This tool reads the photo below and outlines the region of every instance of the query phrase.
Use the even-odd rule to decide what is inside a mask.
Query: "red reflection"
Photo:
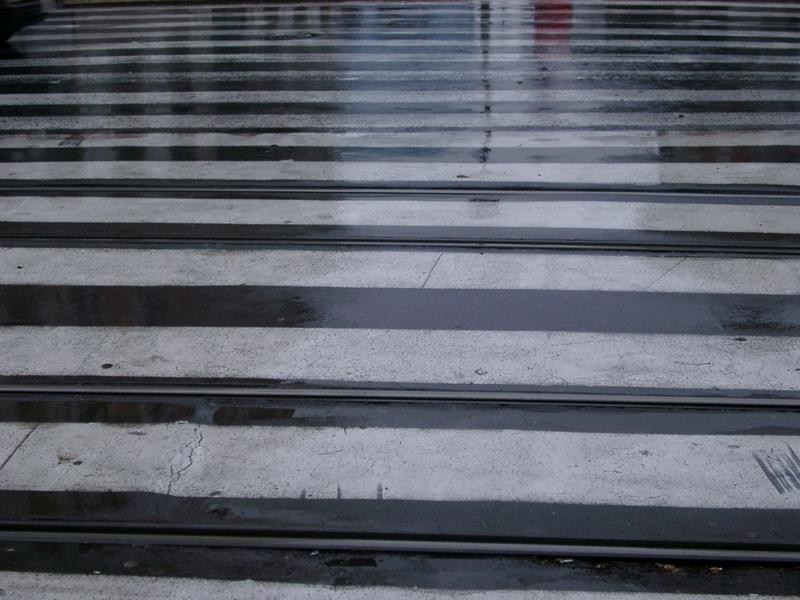
[[[570,43],[573,3],[569,1],[559,0],[534,0],[534,17],[533,21],[534,29],[534,45],[538,51],[558,53],[566,53]]]

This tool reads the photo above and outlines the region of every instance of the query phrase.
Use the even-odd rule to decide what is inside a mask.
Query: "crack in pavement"
[[[194,464],[195,453],[199,448],[203,440],[203,435],[199,424],[194,429],[195,438],[184,445],[184,449],[188,450],[187,460],[185,465],[176,470],[174,466],[170,464],[170,478],[166,493],[167,497],[171,495],[173,486],[178,483],[183,474]]]
[[[678,260],[677,262],[667,269],[646,287],[643,291],[647,291],[651,289],[662,279],[680,265],[687,260],[687,256]]]
[[[441,252],[434,262],[426,278],[421,287],[421,289],[425,289],[433,273],[439,262],[443,256],[444,252]]]
[[[7,465],[16,453],[21,447],[30,437],[38,427],[41,423],[36,423],[25,435],[6,458],[0,465],[0,472]]]

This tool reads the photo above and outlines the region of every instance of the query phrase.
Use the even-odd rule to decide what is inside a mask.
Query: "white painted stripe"
[[[238,40],[138,41],[103,44],[80,43],[46,44],[38,48],[32,43],[26,46],[25,51],[38,51],[50,53],[69,52],[78,50],[95,51],[134,50],[152,50],[178,48],[207,48],[278,46],[305,46],[312,47],[325,45],[326,41],[313,38],[295,40],[275,39],[270,40],[246,39]],[[445,40],[422,40],[413,42],[414,46],[429,48],[434,54],[437,48],[464,46],[476,54],[487,48],[515,48],[521,51],[534,51],[541,46],[565,46],[564,41],[545,38],[534,43],[530,40],[492,40],[484,44]],[[750,49],[754,55],[765,48],[778,49],[800,50],[798,43],[778,42],[752,42],[705,40],[691,40],[681,41],[664,40],[652,44],[651,47],[674,48],[690,47],[705,48],[731,48]],[[388,47],[407,48],[410,42],[406,40],[354,40],[346,43],[329,42],[333,45],[341,45],[342,49],[331,54],[347,54],[349,50],[360,48]],[[569,42],[569,50],[574,51],[581,48],[600,50],[607,47],[620,47],[641,48],[642,44],[641,40],[610,40],[587,42],[576,40]],[[702,58],[709,59],[714,55],[697,53],[697,61]]]
[[[256,60],[264,62],[303,62],[316,61],[341,62],[341,55],[328,53],[280,54],[266,52],[219,54],[181,54],[177,52],[137,56],[99,56],[43,58],[4,58],[1,67],[33,66],[90,65],[130,63],[143,64],[151,62],[192,63],[207,62],[214,63],[235,61],[248,62]],[[708,57],[702,62],[696,53],[686,54],[671,53],[667,60],[663,54],[640,54],[617,57],[606,55],[530,56],[530,54],[493,52],[486,64],[489,70],[494,63],[513,62],[524,62],[528,64],[547,64],[553,62],[565,62],[580,65],[584,63],[613,63],[618,64],[622,61],[633,68],[647,68],[653,63],[681,63],[714,62],[740,64],[743,58],[723,55]],[[397,52],[381,54],[357,54],[351,60],[375,62],[402,61],[420,62],[434,60],[443,64],[456,61],[471,61],[478,65],[483,65],[482,59],[473,55],[461,55],[443,56],[439,53],[433,52],[428,55]],[[772,63],[791,63],[791,57],[773,56],[749,56],[747,62]]]
[[[795,145],[800,143],[800,132],[786,131],[768,131],[762,130],[734,131],[700,129],[696,131],[672,131],[666,130],[658,132],[658,146],[731,146],[740,145],[744,146],[751,145],[759,146],[768,145]]]
[[[724,595],[660,594],[623,592],[618,593],[528,589],[520,590],[487,590],[469,589],[447,590],[372,586],[368,587],[337,586],[247,581],[226,581],[203,579],[139,577],[133,576],[84,575],[23,572],[0,572],[0,585],[12,598],[37,600],[56,597],[62,600],[157,600],[188,598],[195,600],[252,600],[256,599],[307,600],[560,600],[732,600],[739,598],[750,600],[792,600],[786,596],[749,595],[745,596]]]
[[[351,32],[366,33],[391,31],[430,34],[432,30],[427,22],[407,21],[395,28],[374,18],[358,23],[322,18],[322,11],[313,11],[303,15],[306,20],[303,28],[299,30],[293,15],[259,11],[231,16],[246,18],[246,28],[267,27],[276,33],[319,32]],[[114,19],[101,25],[111,33],[145,26],[154,18],[158,18],[160,28],[207,28],[218,31],[218,26],[235,25],[235,21],[220,21],[218,15],[201,11],[195,6],[191,13],[183,15],[139,13],[137,18],[132,20]],[[713,29],[703,28],[708,20],[689,19],[680,31],[688,34],[721,32],[726,35],[768,35],[772,32],[787,35],[798,30],[797,26],[790,22],[766,22],[754,20],[740,20],[735,23],[737,29],[725,29],[724,24],[714,23],[712,19],[710,24],[717,26]],[[533,15],[534,19],[525,19],[526,15],[508,14],[501,10],[489,16],[488,26],[492,34],[530,32],[533,26],[540,23],[546,25],[554,21],[563,22],[562,15],[554,14]],[[660,23],[662,19],[647,19],[645,28],[634,22],[609,22],[598,19],[583,19],[585,15],[576,13],[570,20],[570,31],[579,33],[597,31],[647,31],[653,29],[647,25]],[[61,18],[50,15],[50,19],[28,28],[33,31],[82,30],[97,30],[101,26],[94,20],[87,21],[80,18],[84,14],[83,9],[78,15]],[[462,13],[460,21],[446,21],[448,15],[439,13],[429,13],[446,20],[439,22],[436,30],[450,33],[473,32],[478,29],[486,29],[486,23],[479,13]],[[330,14],[332,19],[347,19],[347,13]],[[663,31],[662,35],[669,35],[670,31]],[[399,15],[389,15],[395,17],[404,18]],[[628,8],[625,14],[631,14]]]
[[[644,291],[657,292],[792,294],[800,294],[800,261],[765,259],[721,259],[625,256],[607,256],[513,253],[505,251],[499,253],[468,254],[464,253],[444,253],[429,276],[425,288],[492,289],[534,289]]]
[[[735,3],[725,2],[725,0],[681,0],[676,3],[665,2],[662,0],[614,0],[614,6],[627,6],[631,5],[640,6],[651,6],[664,9],[668,8],[677,7],[698,6],[702,7],[712,5],[727,7],[733,6],[757,9],[766,7],[777,8],[796,8],[796,3],[790,1],[778,2],[741,2],[737,0]],[[587,6],[607,7],[608,3],[602,0],[571,0],[571,3],[576,6]]]
[[[348,21],[352,31],[360,31],[359,25],[368,30],[378,28],[388,23],[387,19],[404,19],[403,27],[413,28],[420,18],[439,18],[438,28],[449,25],[448,31],[474,30],[483,25],[498,33],[509,26],[509,20],[513,20],[513,25],[528,25],[532,28],[539,26],[543,29],[549,24],[569,22],[576,27],[603,27],[603,17],[613,17],[617,15],[638,16],[650,23],[674,22],[675,17],[683,16],[690,27],[698,27],[705,22],[715,25],[728,21],[745,30],[757,32],[768,30],[791,31],[798,29],[794,24],[775,20],[768,22],[759,22],[762,17],[793,19],[797,17],[798,13],[788,15],[782,12],[768,13],[760,11],[755,20],[752,13],[745,12],[739,13],[711,12],[680,15],[674,12],[634,11],[629,8],[614,13],[576,10],[572,15],[554,12],[537,14],[514,11],[494,10],[484,22],[477,11],[469,13],[445,13],[434,11],[412,14],[407,11],[365,14],[353,20],[350,13],[330,11],[326,15],[321,11],[309,11],[304,15],[306,28],[313,30],[328,29],[348,29]],[[112,30],[119,27],[156,23],[160,26],[174,24],[183,26],[195,23],[201,26],[214,23],[212,15],[206,12],[193,12],[187,15],[162,13],[139,13],[117,17],[81,15],[68,17],[51,16],[40,27],[68,27],[89,28],[106,27]],[[220,21],[217,16],[216,24],[235,24],[237,19],[247,19],[266,24],[271,23],[278,29],[296,29],[296,14],[286,11],[282,13],[253,12],[249,13],[226,13],[225,17],[234,20]],[[637,27],[634,22],[627,27]],[[612,23],[610,27],[619,26]]]
[[[309,162],[167,162],[100,162],[66,163],[58,162],[0,163],[0,178],[12,180],[93,179],[163,179],[285,181],[382,182],[390,181],[419,182],[451,181],[572,184],[587,183],[609,185],[655,185],[663,183],[777,185],[800,186],[800,171],[795,163],[716,163],[712,164],[668,163],[565,164],[555,163],[528,165],[524,164],[408,163],[377,162],[373,163]]]
[[[166,23],[158,31],[138,31],[147,25],[138,24],[115,26],[104,33],[95,33],[97,26],[84,29],[72,23],[27,29],[15,36],[15,42],[26,42],[62,40],[76,41],[93,40],[165,38],[176,35],[190,35],[194,37],[222,35],[226,36],[257,37],[261,32],[254,28],[261,27],[268,29],[271,36],[298,35],[297,28],[274,28],[274,21],[250,18],[242,29],[220,29],[219,24],[212,19],[207,20],[193,19],[191,25]],[[735,30],[731,31],[702,28],[683,28],[678,32],[638,28],[634,25],[626,26],[575,26],[570,28],[570,34],[589,34],[601,37],[610,33],[639,35],[654,38],[682,35],[688,38],[694,35],[716,36],[722,38],[756,37],[769,38],[778,37],[782,38],[791,37],[797,31],[773,30]],[[352,39],[354,33],[365,37],[373,34],[417,36],[421,39],[432,39],[437,33],[425,28],[379,28],[325,27],[323,32],[316,31],[315,39],[320,42],[332,39]],[[530,37],[531,28],[503,27],[491,32],[494,40],[515,37]],[[478,38],[481,33],[473,28],[443,30],[443,33],[473,35]]]
[[[686,163],[664,163],[659,165],[659,181],[663,184],[672,184],[693,183],[713,185],[720,185],[731,184],[795,186],[800,185],[800,169],[797,164],[734,163],[716,163],[710,164]]]
[[[652,256],[586,255],[554,253],[500,252],[363,251],[321,250],[229,250],[141,249],[1,248],[0,263],[13,267],[0,271],[0,284],[140,286],[165,285],[249,285],[400,288],[463,289],[529,289],[631,291],[794,295],[800,293],[800,260],[746,259]]]
[[[630,5],[641,6],[651,6],[658,7],[663,9],[678,6],[682,7],[691,6],[706,6],[713,5],[725,7],[735,6],[734,7],[760,8],[767,7],[780,8],[784,7],[789,8],[796,8],[796,3],[787,0],[782,2],[741,2],[737,0],[735,3],[725,2],[725,0],[681,0],[677,3],[664,2],[663,0],[614,0],[614,6],[626,6]],[[578,6],[590,6],[605,7],[609,4],[602,0],[571,0],[572,4]]]
[[[799,12],[790,10],[765,13],[757,8],[752,10],[722,11],[707,10],[702,8],[684,8],[679,4],[671,7],[654,7],[647,9],[624,7],[617,8],[584,6],[576,7],[572,10],[532,10],[527,7],[505,7],[491,11],[488,18],[492,22],[499,22],[504,17],[514,16],[518,21],[534,23],[562,19],[567,16],[578,22],[588,17],[591,21],[603,15],[625,15],[645,17],[691,17],[695,19],[703,18],[715,21],[729,19],[745,21],[750,17],[797,17]],[[112,18],[119,21],[142,20],[179,20],[189,23],[193,15],[204,15],[198,7],[192,7],[191,13],[182,15],[160,11],[121,13],[113,15],[75,12],[64,14],[54,13],[47,18],[49,22],[73,21],[80,23],[90,23]],[[462,9],[452,10],[445,6],[398,9],[365,5],[361,18],[410,17],[423,16],[466,20],[472,17],[477,21],[481,13],[476,9],[466,11]],[[242,17],[256,14],[288,17],[298,13],[297,7],[290,7],[277,11],[266,11],[258,7],[248,10],[225,10],[225,17]],[[334,18],[346,17],[353,14],[343,10],[330,10],[327,16]],[[314,18],[320,11],[302,10],[310,18]]]
[[[375,226],[501,227],[588,228],[627,230],[745,232],[800,234],[800,206],[784,206],[594,201],[522,201],[475,203],[465,201],[395,200],[304,200],[173,198],[35,197],[0,197],[1,219],[8,222],[175,223],[276,224]]]
[[[377,15],[362,21],[361,25],[328,21],[348,17],[326,16],[319,13],[308,15],[302,29],[297,28],[296,17],[288,14],[276,17],[256,13],[248,17],[232,15],[227,21],[205,15],[196,15],[193,19],[175,15],[136,16],[104,22],[108,19],[80,19],[48,20],[33,29],[37,31],[53,31],[76,32],[106,29],[110,32],[120,32],[149,25],[159,29],[176,27],[188,30],[193,24],[199,29],[240,24],[245,28],[259,27],[272,30],[321,33],[391,31],[392,22],[404,21],[397,23],[399,31],[408,30],[428,35],[432,32],[473,33],[482,29],[493,34],[488,41],[502,38],[504,33],[514,32],[524,27],[537,34],[537,41],[552,37],[552,25],[572,25],[576,32],[598,30],[646,32],[648,28],[663,25],[671,28],[675,23],[674,17],[663,18],[663,14],[645,16],[646,25],[642,28],[636,23],[609,23],[606,29],[604,20],[614,15],[600,15],[576,14],[566,20],[563,15],[541,15],[537,17],[496,13],[483,23],[479,14],[458,16],[448,15],[425,15],[422,19],[434,17],[439,18],[433,31],[425,25],[417,26],[418,18],[411,15]],[[739,15],[726,22],[724,16],[719,14],[686,19],[687,32],[702,30],[702,25],[707,24],[712,27],[704,31],[711,34],[730,31],[757,36],[774,33],[790,37],[799,27],[786,21],[798,18],[798,13],[781,21],[762,22],[745,15]],[[725,29],[725,25],[733,25],[733,30]],[[781,15],[765,15],[779,19]],[[218,29],[219,33],[232,30]],[[633,13],[625,13],[626,18]]]
[[[486,144],[486,134],[482,132],[464,131],[450,131],[445,138],[436,132],[409,132],[401,131],[390,133],[353,132],[335,133],[243,134],[220,132],[196,133],[122,133],[106,131],[70,134],[33,133],[24,135],[5,135],[0,138],[0,148],[113,147],[219,146],[264,147],[268,146],[367,147],[381,148],[398,147],[415,147],[438,148],[466,147],[481,148]],[[493,148],[633,147],[657,149],[666,146],[747,146],[800,145],[800,131],[719,130],[677,131],[593,131],[553,130],[545,132],[521,132],[502,130],[492,132],[491,140]]]
[[[290,3],[271,3],[267,5],[256,5],[245,3],[211,3],[192,6],[191,15],[205,11],[215,11],[220,9],[264,13],[288,11],[307,12],[309,8],[317,9],[324,7],[334,10],[339,9],[376,9],[375,3],[345,0],[338,0],[334,3],[328,2],[304,2],[302,6]],[[692,7],[705,7],[712,5],[723,7],[732,5],[722,3],[718,0],[688,0],[677,3],[654,0],[615,0],[614,6],[649,6],[665,9]],[[83,6],[78,10],[56,7],[51,14],[68,17],[84,15],[126,13],[132,10],[132,6]],[[412,4],[414,10],[435,10],[472,11],[478,10],[470,5],[450,5],[434,2]],[[788,0],[782,2],[737,2],[732,6],[753,9],[766,7],[775,8],[796,8],[796,3]],[[571,2],[572,6],[607,8],[608,3],[598,0],[575,0]],[[492,4],[492,9],[502,11],[527,6],[518,2],[505,2],[496,0]],[[381,2],[380,11],[391,9],[409,10],[409,5],[402,2]],[[174,11],[179,6],[167,4],[148,6],[148,13]]]
[[[769,481],[753,455],[783,455],[787,446],[800,443],[800,436],[782,437],[778,445],[773,436],[737,436],[589,433],[510,430],[478,430],[316,427],[220,427],[185,424],[140,425],[135,429],[145,435],[127,435],[130,425],[72,424],[40,424],[0,472],[1,489],[48,491],[147,491],[183,497],[207,497],[213,494],[241,498],[344,499],[374,500],[380,486],[385,500],[446,501],[488,501],[633,506],[757,509],[797,508],[796,494],[780,494]],[[65,455],[81,461],[79,465],[58,460]]]
[[[323,91],[258,91],[116,92],[65,93],[51,94],[0,94],[0,105],[36,105],[180,103],[290,102],[305,103],[329,102],[350,103],[372,102],[398,104],[428,102],[434,103],[501,102],[564,102],[575,101],[598,102],[613,102],[621,107],[632,101],[680,101],[712,103],[722,101],[800,101],[800,90],[689,90],[562,90],[533,89],[529,90],[498,90],[428,91],[422,90],[410,92],[392,91],[327,90]],[[150,74],[142,74],[142,78],[148,78]]]
[[[800,390],[800,338],[781,336],[749,337],[744,342],[725,336],[517,331],[469,331],[284,328],[47,327],[0,327],[0,373],[7,375],[59,375],[258,378],[284,380],[362,382],[522,385],[721,389]],[[114,363],[115,369],[101,369],[103,363]]]
[[[143,250],[88,249],[0,248],[0,263],[22,267],[0,271],[0,284],[90,285],[255,285],[407,288],[421,288],[436,262],[440,252],[349,251],[282,250],[254,251],[177,250],[173,249]],[[675,261],[653,264],[653,279]],[[800,273],[800,261],[795,269]]]
[[[340,72],[329,70],[264,72],[260,71],[229,71],[217,66],[209,65],[210,70],[175,73],[168,71],[137,73],[101,73],[91,72],[76,74],[18,74],[2,76],[2,82],[6,85],[16,83],[58,83],[66,81],[81,83],[107,84],[107,89],[113,89],[116,82],[137,83],[146,89],[148,82],[171,82],[233,81],[269,79],[285,80],[279,87],[291,88],[293,82],[320,79],[331,83],[363,80],[376,81],[408,81],[415,82],[476,80],[482,75],[480,71],[456,69],[447,70],[349,71]],[[659,82],[665,78],[687,83],[696,81],[703,82],[711,78],[732,86],[742,83],[742,74],[733,72],[700,71],[682,72],[659,72]],[[751,82],[750,88],[742,87],[742,91],[760,92],[766,94],[772,91],[779,93],[783,90],[762,90],[759,84],[800,81],[800,73],[772,72],[751,72],[746,79]],[[606,80],[620,74],[592,70],[589,76],[586,69],[574,70],[564,69],[563,88],[553,89],[553,93],[567,91],[573,80],[583,81],[590,77]],[[547,74],[532,78],[529,72],[515,70],[496,73],[500,80],[492,85],[517,85],[513,81],[527,80],[529,85],[538,81],[543,88],[549,86]],[[647,83],[642,81],[640,88],[647,91]],[[409,83],[408,88],[414,89],[415,85]],[[360,90],[354,89],[351,93],[356,94]]]
[[[134,31],[117,28],[106,33],[87,33],[73,29],[46,36],[35,35],[31,32],[15,37],[15,43],[35,44],[44,41],[43,47],[51,47],[55,41],[63,45],[90,44],[96,41],[128,40],[132,41],[157,40],[165,41],[174,36],[187,36],[200,40],[207,37],[209,43],[215,44],[214,36],[222,36],[242,41],[259,39],[259,31],[254,31],[252,27],[263,27],[269,30],[269,37],[261,36],[260,43],[306,43],[313,42],[320,45],[331,43],[359,42],[369,38],[370,33],[377,34],[402,35],[402,30],[386,29],[365,30],[361,29],[327,30],[311,38],[300,37],[295,30],[286,30],[287,39],[280,39],[281,33],[271,27],[272,23],[248,21],[246,28],[235,30],[215,29],[213,21],[189,27],[183,25],[155,31],[136,31],[134,26],[128,27]],[[491,47],[497,45],[528,45],[532,42],[530,30],[515,32],[504,28],[487,41],[480,41],[480,32],[471,29],[463,30],[467,37],[461,40],[437,40],[435,34],[421,30],[410,30],[403,39],[379,38],[373,40],[378,44],[399,45],[403,43],[427,43],[460,45],[472,42]],[[697,31],[695,35],[716,36],[698,38],[681,29],[682,39],[663,41],[681,45],[710,44],[731,44],[736,42],[728,38],[754,37],[753,33],[736,31],[733,35],[716,30]],[[597,31],[596,39],[575,38],[570,45],[576,42],[586,45],[641,45],[643,40],[629,40],[609,38],[609,34],[624,33],[616,30],[577,28],[572,34]],[[747,40],[750,44],[767,47],[781,43],[796,47],[800,42],[785,42],[786,38],[792,38],[792,32],[769,32],[765,35],[758,34],[762,39],[757,41]],[[564,39],[542,37],[535,40],[535,46],[550,45],[564,46]],[[653,32],[652,39],[676,36],[674,32]],[[648,35],[647,30],[638,30],[636,34]],[[770,40],[778,36],[782,41]]]
[[[482,148],[486,143],[485,132],[461,131],[448,132],[444,138],[440,133],[417,132],[368,133],[355,132],[333,133],[248,134],[218,132],[200,133],[123,133],[99,131],[70,135],[42,133],[33,133],[25,135],[4,135],[0,137],[0,148],[110,147],[221,146],[266,147],[272,145],[287,146],[348,147],[417,147],[440,148],[461,147]],[[664,140],[667,135],[674,135],[674,144],[685,139],[687,145],[704,145],[747,144],[751,145],[800,144],[800,131],[706,132],[680,135],[654,131],[605,132],[581,132],[568,130],[557,132],[526,132],[500,131],[492,132],[491,140],[493,147],[514,148],[578,147],[635,147],[658,148],[659,137]]]
[[[443,11],[466,12],[476,12],[479,8],[474,5],[454,5],[432,2],[410,5],[400,2],[383,2],[378,7],[373,3],[344,1],[334,2],[304,2],[301,7],[291,3],[271,3],[267,5],[256,5],[245,3],[213,3],[191,6],[191,14],[221,10],[269,14],[267,13],[292,11],[303,13],[323,7],[344,13],[357,9],[387,10],[408,12],[409,10],[431,12]],[[763,7],[792,9],[797,7],[794,2],[748,2],[722,3],[717,0],[688,0],[684,2],[659,2],[655,0],[638,1],[634,0],[615,0],[614,7],[636,6],[657,8],[662,10],[691,7],[700,9],[715,5],[721,8],[739,8],[756,10]],[[67,8],[55,7],[50,14],[54,16],[73,17],[79,18],[84,15],[112,15],[116,13],[129,13],[137,7],[119,5],[115,6],[94,6],[84,5],[78,10]],[[519,2],[504,2],[495,0],[492,4],[492,9],[503,12],[520,9],[530,11],[531,7]],[[582,9],[607,9],[609,4],[596,0],[577,0],[570,3],[575,7]],[[169,14],[181,6],[168,3],[149,5],[148,13]],[[557,10],[558,6],[546,9]]]
[[[766,126],[800,126],[800,112],[731,113],[721,112],[675,114],[631,111],[623,113],[583,112],[563,112],[555,114],[503,113],[454,114],[448,113],[424,114],[345,114],[323,113],[311,115],[303,114],[183,115],[11,117],[0,118],[0,129],[23,129],[28,130],[69,128],[86,129],[135,128],[143,129],[156,128],[178,129],[206,127],[214,129],[241,128],[293,128],[318,127],[338,129],[349,128],[381,128],[394,127],[412,129],[423,127],[441,127],[494,129],[500,127],[532,127],[551,128],[582,127],[589,130],[607,127],[628,127],[643,126],[653,130],[674,127],[714,128],[722,126],[753,129]]]
[[[660,167],[656,164],[543,164],[534,166],[522,164],[494,165],[419,162],[415,163],[370,162],[360,163],[325,162],[254,162],[248,161],[226,162],[156,162],[33,162],[0,164],[0,178],[19,180],[82,179],[86,178],[113,179],[208,179],[272,181],[276,180],[299,181],[358,181],[362,182],[395,181],[441,181],[540,182],[630,184],[658,184]],[[800,173],[795,172],[796,165],[769,164],[760,166],[748,179],[757,181],[766,180],[770,183],[792,185],[800,180]],[[712,180],[735,178],[753,164],[729,165],[728,173],[712,173]],[[696,179],[708,179],[703,172]]]
[[[517,27],[528,25],[532,33],[541,31],[542,35],[537,37],[537,42],[548,40],[548,25],[570,23],[581,29],[602,27],[603,19],[614,15],[602,15],[576,14],[566,21],[562,15],[545,15],[532,18],[526,15],[494,14],[481,26],[480,14],[471,15],[458,16],[454,19],[447,15],[425,15],[425,18],[438,17],[437,30],[449,22],[450,26],[446,31],[455,32],[474,32],[482,28],[493,33],[503,33],[510,18]],[[152,25],[159,28],[175,25],[183,27],[195,24],[199,27],[212,27],[216,25],[237,24],[236,16],[232,14],[233,20],[223,21],[200,17],[194,19],[173,15],[152,15],[145,17],[141,15],[117,19],[112,23],[104,23],[105,19],[88,18],[58,21],[48,20],[43,26],[70,26],[74,28],[106,28],[111,32],[123,27]],[[757,35],[765,31],[790,34],[797,31],[797,26],[778,21],[761,24],[755,23],[751,16],[741,14],[726,22],[744,28],[740,31],[747,31]],[[401,27],[414,29],[413,15],[390,15],[374,16],[371,22],[364,22],[364,29],[390,31],[390,23],[387,19],[406,19]],[[290,15],[266,20],[260,25],[264,15],[257,14],[256,26],[267,28],[271,26],[278,30],[288,29],[297,31],[295,17]],[[689,26],[698,27],[703,24],[718,26],[726,24],[724,14],[691,17]],[[330,26],[322,15],[309,15],[304,31],[326,31]],[[648,25],[674,24],[674,15],[667,16],[654,14],[645,16]],[[334,28],[346,31],[361,31],[336,24]],[[488,42],[499,39],[501,36],[492,36]],[[787,18],[796,20],[798,13]],[[767,16],[780,18],[779,13]],[[634,13],[625,13],[625,17],[631,17]],[[417,30],[425,32],[424,26]]]

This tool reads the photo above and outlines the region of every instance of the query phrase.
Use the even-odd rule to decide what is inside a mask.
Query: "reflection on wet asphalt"
[[[253,4],[193,7],[189,12],[177,7],[62,10],[19,34],[0,55],[0,127],[10,134],[0,148],[0,180],[175,180],[440,184],[467,185],[473,183],[610,186],[715,185],[792,186],[800,183],[797,165],[800,134],[800,8],[793,4],[561,2],[549,0],[502,0],[494,2]],[[270,143],[254,142],[252,136],[270,134]]]
[[[310,566],[293,555],[285,578],[276,558],[247,569],[248,578],[328,585],[318,597],[302,586],[297,597],[351,599],[352,585],[396,585],[397,600],[436,600],[409,587],[425,585],[479,594],[491,585],[534,593],[543,581],[557,589],[612,592],[635,590],[720,594],[794,594],[799,587],[796,572],[727,575],[662,579],[617,569],[533,565],[534,544],[555,544],[567,556],[580,544],[612,544],[614,551],[799,549],[800,336],[800,4],[749,0],[656,0],[338,1],[60,8],[0,49],[0,542],[12,544],[7,569],[50,571],[237,578],[254,555],[231,567],[232,548],[166,559],[155,544],[67,548],[2,539],[7,527],[53,528],[57,520],[109,534],[168,526],[173,533],[219,535],[282,536],[317,561],[319,539],[333,544],[325,563]],[[397,541],[490,544],[527,555],[509,579],[483,558],[452,575],[457,558],[395,574],[375,548],[398,550]],[[350,538],[377,543],[369,555],[341,556]]]

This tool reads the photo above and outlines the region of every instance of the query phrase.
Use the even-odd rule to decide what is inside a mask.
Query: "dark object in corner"
[[[0,0],[0,43],[4,42],[16,32],[25,27],[41,20],[44,16],[40,0]]]

